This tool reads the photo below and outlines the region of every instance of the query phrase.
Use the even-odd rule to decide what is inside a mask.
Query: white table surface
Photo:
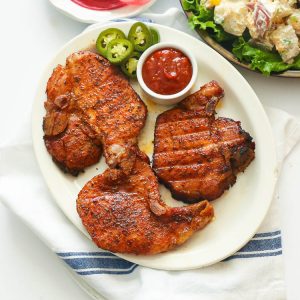
[[[1,85],[0,134],[9,130],[12,135],[17,127],[17,116],[25,111],[30,110],[38,79],[45,65],[59,48],[70,39],[81,32],[87,25],[69,19],[58,12],[45,0],[18,0],[16,1],[2,1],[0,12],[0,31],[1,47],[0,79]],[[58,258],[15,216],[0,203],[0,299],[11,300],[63,300],[67,299],[80,300],[86,300],[90,299],[71,278],[68,272]],[[289,194],[288,203],[282,203],[282,220],[283,242],[288,299],[299,299],[300,262],[299,258],[300,248],[300,219],[299,215],[300,207],[300,144],[287,160],[282,173],[282,178],[284,186],[279,193]],[[300,119],[300,79],[266,78],[258,74],[239,69],[255,90],[263,104],[283,109],[296,116]],[[180,7],[178,0],[160,0],[151,8],[151,12],[163,12],[170,6]],[[293,180],[288,182],[285,178],[286,173],[294,174]],[[10,126],[6,124],[15,124]]]

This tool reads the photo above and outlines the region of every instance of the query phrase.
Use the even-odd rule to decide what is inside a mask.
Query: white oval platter
[[[272,198],[277,176],[277,167],[276,156],[271,127],[263,108],[254,91],[238,71],[224,58],[204,43],[184,33],[165,26],[152,24],[160,33],[162,42],[173,42],[183,45],[196,56],[199,72],[193,92],[197,90],[203,84],[213,79],[218,81],[225,91],[225,97],[217,108],[218,115],[240,120],[243,128],[249,132],[256,142],[256,158],[244,172],[238,175],[236,184],[220,198],[212,202],[215,209],[215,220],[203,230],[198,232],[185,244],[172,251],[152,256],[117,255],[129,261],[148,267],[169,270],[182,270],[203,267],[220,261],[233,254],[246,244],[253,236],[262,222],[269,208]],[[96,26],[74,38],[59,50],[46,69],[37,88],[37,93],[33,108],[32,121],[32,132],[35,153],[44,178],[57,204],[76,227],[88,236],[76,211],[76,202],[77,194],[87,181],[107,168],[103,157],[99,163],[89,168],[77,177],[64,174],[53,162],[44,145],[42,123],[45,112],[43,104],[46,98],[45,91],[47,81],[57,64],[65,64],[66,57],[72,53],[89,47],[94,44],[99,33],[112,25],[96,25]],[[146,125],[139,138],[139,147],[151,157],[154,125],[157,115],[163,111],[170,108],[154,104],[143,95],[139,87],[135,81],[134,87],[146,103],[149,111]],[[182,205],[182,203],[172,199],[168,190],[161,186],[161,196],[169,205]],[[127,33],[132,23],[127,21],[113,24]]]

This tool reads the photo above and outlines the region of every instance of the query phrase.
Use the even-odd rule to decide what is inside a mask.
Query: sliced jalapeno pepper
[[[134,51],[129,57],[129,58],[124,61],[121,65],[121,68],[124,74],[131,78],[136,78],[136,73],[138,61],[141,55],[139,52]]]
[[[159,32],[155,29],[151,27],[150,26],[150,31],[152,39],[152,45],[156,44],[160,41],[160,37]]]
[[[124,33],[120,30],[116,28],[110,28],[101,32],[98,37],[96,43],[96,47],[99,53],[104,56],[106,57],[107,53],[107,47],[110,41],[117,39],[125,39],[126,37]]]
[[[110,42],[107,47],[107,58],[111,63],[116,64],[120,64],[124,61],[132,54],[133,50],[133,46],[131,42],[129,40],[125,39],[115,39]]]
[[[141,22],[135,22],[131,27],[128,36],[129,40],[133,43],[134,47],[134,49],[140,52],[144,52],[147,48],[151,46],[152,42],[151,34],[147,26]]]

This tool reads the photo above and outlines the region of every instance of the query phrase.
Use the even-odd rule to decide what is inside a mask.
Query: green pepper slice
[[[152,39],[152,45],[156,44],[160,42],[160,37],[159,32],[155,29],[151,27],[150,26],[150,31]]]
[[[110,42],[107,47],[107,58],[111,63],[116,64],[120,64],[123,62],[132,54],[133,50],[133,46],[131,42],[129,40],[125,39],[115,39]]]
[[[133,44],[134,45],[134,49],[140,52],[146,51],[145,50],[149,47],[150,47],[152,43],[152,39],[150,31],[146,25],[141,22],[135,22],[131,27],[129,31],[128,38]]]
[[[98,37],[96,43],[96,47],[99,53],[104,56],[106,57],[107,53],[107,47],[110,41],[117,39],[125,39],[126,37],[124,33],[120,30],[116,28],[110,28],[101,32]]]
[[[124,61],[121,65],[121,68],[124,74],[129,77],[131,78],[135,78],[137,77],[136,73],[138,61],[141,55],[139,52],[134,51],[129,57],[129,58]]]

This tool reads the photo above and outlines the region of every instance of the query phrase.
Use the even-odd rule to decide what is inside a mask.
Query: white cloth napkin
[[[168,299],[178,300],[185,299],[219,300],[261,299],[268,300],[285,299],[285,292],[283,275],[281,237],[278,206],[276,193],[271,208],[259,231],[249,243],[233,256],[212,266],[192,271],[161,271],[142,267],[119,258],[112,254],[98,249],[95,245],[73,226],[56,205],[50,195],[37,165],[33,152],[30,129],[30,115],[24,112],[24,119],[19,121],[22,125],[17,135],[3,137],[0,147],[0,200],[25,222],[69,267],[78,283],[95,299],[102,299],[100,295],[108,299],[141,299],[145,300]],[[300,124],[293,117],[282,111],[269,108],[267,111],[275,136],[279,161],[282,162],[296,143],[300,140]],[[167,24],[189,32],[184,18],[178,10],[171,9],[166,13],[169,17],[151,15],[152,20],[162,23],[167,20]],[[278,185],[282,184],[279,179]]]

